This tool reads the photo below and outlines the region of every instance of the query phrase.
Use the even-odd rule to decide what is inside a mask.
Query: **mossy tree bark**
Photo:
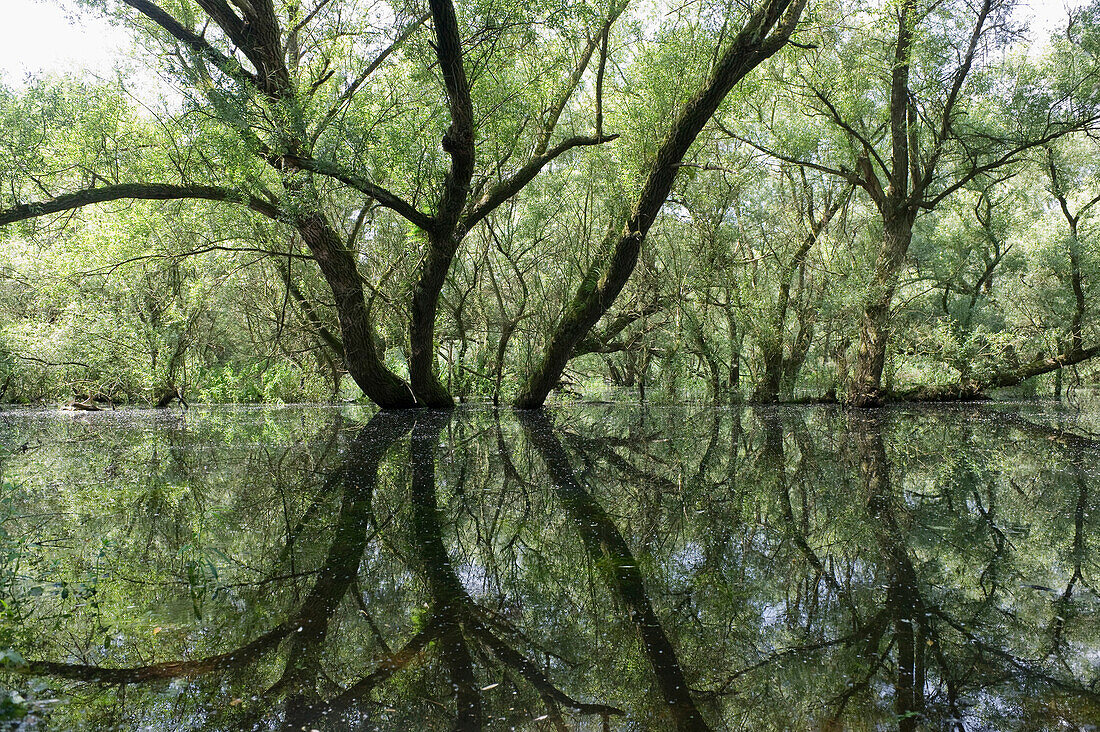
[[[848,395],[849,404],[858,407],[872,407],[881,405],[886,397],[881,387],[889,336],[892,303],[897,284],[897,277],[912,240],[912,212],[902,212],[886,222],[881,248],[875,263],[870,288],[861,314],[858,347]]]

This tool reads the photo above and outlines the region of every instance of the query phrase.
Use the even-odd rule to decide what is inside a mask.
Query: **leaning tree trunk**
[[[295,222],[299,233],[311,251],[323,275],[333,294],[340,327],[346,365],[351,376],[370,400],[384,408],[410,408],[416,406],[416,399],[406,383],[387,368],[381,360],[374,341],[374,329],[366,303],[361,280],[353,254],[348,250],[325,217],[319,213],[302,216]]]
[[[882,247],[876,261],[870,292],[861,317],[859,348],[857,352],[848,398],[850,405],[858,407],[870,407],[881,406],[885,398],[882,386],[882,379],[889,333],[888,328],[892,301],[896,288],[896,280],[912,239],[912,216],[907,212],[896,214],[885,221]]]
[[[546,345],[542,359],[534,368],[516,400],[516,406],[523,409],[541,407],[552,388],[557,384],[576,346],[612,305],[632,273],[647,234],[671,190],[682,160],[701,131],[736,84],[755,67],[785,46],[804,8],[806,0],[771,0],[750,17],[744,28],[730,44],[703,86],[681,109],[659,149],[634,207],[620,234],[611,231],[601,251],[609,253],[605,262],[600,257],[591,266]]]

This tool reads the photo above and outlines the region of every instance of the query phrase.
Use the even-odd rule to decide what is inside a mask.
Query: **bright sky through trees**
[[[63,0],[3,0],[5,22],[0,25],[0,80],[8,84],[19,83],[28,73],[55,72],[83,69],[102,74],[110,71],[125,55],[131,43],[126,33],[89,13],[83,13],[75,18]],[[1031,0],[1024,9],[1033,17],[1032,31],[1040,39],[1060,23],[1066,12],[1066,7],[1080,5],[1080,0]]]
[[[89,13],[83,13],[76,17],[65,8],[68,4],[55,0],[3,0],[5,21],[0,24],[0,76],[5,83],[18,83],[27,73],[56,72],[84,69],[99,73],[108,72],[125,54],[130,45],[129,37],[124,31]]]

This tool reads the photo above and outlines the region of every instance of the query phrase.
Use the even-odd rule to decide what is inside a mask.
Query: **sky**
[[[0,79],[5,83],[18,86],[28,73],[83,71],[109,75],[116,64],[124,59],[131,45],[126,33],[89,13],[84,13],[74,25],[65,8],[67,3],[62,0],[0,0],[3,12],[0,28]],[[1038,37],[1043,37],[1059,24],[1065,13],[1065,0],[1026,0],[1030,10],[1020,17],[1031,17],[1033,30],[1038,31]],[[1082,0],[1067,0],[1075,6]]]
[[[29,73],[80,71],[86,70],[104,74],[110,73],[116,63],[124,58],[131,45],[127,33],[86,12],[76,24],[71,23],[71,16],[64,10],[66,3],[55,0],[0,0],[3,12],[0,28],[0,76],[7,84],[18,84]]]

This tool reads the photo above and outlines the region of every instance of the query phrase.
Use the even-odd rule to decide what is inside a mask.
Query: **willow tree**
[[[646,236],[670,193],[683,159],[700,133],[735,86],[751,71],[786,45],[795,29],[805,6],[805,0],[768,0],[754,6],[740,31],[717,56],[707,80],[678,112],[648,168],[645,180],[624,223],[612,222],[606,237],[547,341],[543,354],[528,377],[516,401],[520,408],[539,408],[559,380],[576,347],[612,305],[633,272]]]
[[[1034,377],[1055,371],[1055,394],[1059,395],[1062,370],[1100,355],[1094,323],[1096,262],[1092,249],[1095,208],[1100,201],[1095,185],[1092,144],[1085,144],[1090,136],[1078,134],[1063,137],[1034,151],[1032,175],[1002,185],[1006,191],[998,196],[991,185],[980,187],[972,210],[979,249],[969,282],[964,268],[955,263],[941,299],[944,309],[950,293],[961,295],[962,312],[951,323],[959,344],[970,339],[994,352],[976,360],[973,347],[962,348],[951,364],[960,372],[957,383],[916,387],[901,396],[933,399],[977,396],[989,388],[1014,386]],[[994,297],[994,280],[1019,281],[1025,310],[1015,313],[1010,339],[1003,333],[1004,321],[1021,303],[1011,303],[1012,285],[999,287],[1009,301],[997,307],[993,342],[1003,344],[999,349],[990,349],[986,329],[974,326],[975,314]],[[1033,225],[1023,253],[1013,251],[1023,237],[1009,237],[1004,219],[1012,215],[1028,218]],[[1027,194],[1035,198],[1030,211],[1022,202]],[[1045,195],[1036,195],[1045,182]],[[1015,256],[1013,267],[1004,263]]]
[[[0,225],[113,201],[198,199],[242,207],[273,220],[304,244],[332,292],[345,366],[367,396],[382,407],[449,406],[453,401],[435,375],[434,329],[439,295],[463,236],[499,206],[515,196],[552,161],[575,148],[614,140],[597,126],[596,135],[572,134],[558,140],[557,127],[598,47],[604,59],[608,29],[625,7],[621,2],[602,12],[582,5],[566,11],[538,6],[468,7],[460,18],[451,0],[429,0],[427,13],[394,4],[384,9],[390,28],[356,0],[323,0],[306,9],[294,0],[201,0],[178,2],[81,0],[84,5],[106,13],[127,26],[160,55],[171,77],[187,98],[184,113],[161,122],[182,129],[171,141],[169,180],[126,179],[138,169],[113,166],[110,160],[87,181],[55,176],[41,186],[41,171],[29,171],[0,203]],[[417,273],[409,297],[408,381],[386,365],[360,271],[356,237],[361,236],[364,211],[381,206],[407,221],[420,254],[409,258]],[[526,42],[531,76],[557,75],[563,56],[579,58],[553,87],[529,102],[526,118],[509,127],[499,122],[511,114],[509,94],[478,110],[465,58],[471,47],[489,47],[476,58],[481,70],[517,66],[515,55]],[[179,118],[190,113],[210,121],[217,133],[196,141]],[[479,133],[502,136],[492,147],[498,157],[479,168],[475,153]],[[372,87],[381,69],[394,63],[404,49],[404,84],[394,87],[392,77]],[[359,197],[358,219],[348,232],[335,201]],[[380,164],[371,140],[412,142]],[[364,110],[378,97],[391,103],[371,118]],[[515,29],[526,31],[507,45],[501,37]],[[557,28],[558,34],[535,33],[534,25]],[[216,138],[222,147],[211,150],[202,145]],[[432,39],[421,39],[430,20]],[[527,77],[516,86],[532,86],[535,80]],[[540,45],[560,44],[553,54]],[[440,137],[441,120],[450,120]]]
[[[851,193],[850,188],[842,193],[826,188],[815,207],[814,184],[806,177],[804,173],[798,181],[787,171],[790,190],[787,194],[796,204],[803,234],[794,251],[784,258],[776,252],[778,271],[774,300],[770,299],[765,310],[766,314],[756,336],[760,353],[762,375],[753,392],[752,401],[760,403],[774,403],[780,400],[781,391],[792,391],[799,371],[805,360],[813,339],[813,321],[806,311],[816,310],[813,306],[799,305],[797,296],[804,287],[807,276],[807,260],[816,243],[829,233],[830,223],[841,210]],[[797,330],[790,343],[786,343],[789,316],[792,309],[797,315]],[[761,239],[767,240],[767,230],[761,227]],[[768,248],[775,251],[775,245],[768,242]]]
[[[752,139],[751,143],[770,156],[835,175],[862,190],[875,209],[881,222],[881,240],[869,273],[859,329],[859,344],[848,394],[851,405],[874,406],[885,400],[882,385],[894,298],[912,241],[915,220],[976,179],[1020,163],[1027,151],[1095,122],[1095,64],[1085,63],[1047,75],[1009,51],[1019,34],[1010,22],[1015,0],[935,2],[898,0],[873,9],[843,5],[839,9],[857,22],[829,30],[830,41],[796,73],[789,95],[790,104],[822,122],[824,134],[810,140],[804,124],[794,128],[789,115],[771,128],[771,140]]]

